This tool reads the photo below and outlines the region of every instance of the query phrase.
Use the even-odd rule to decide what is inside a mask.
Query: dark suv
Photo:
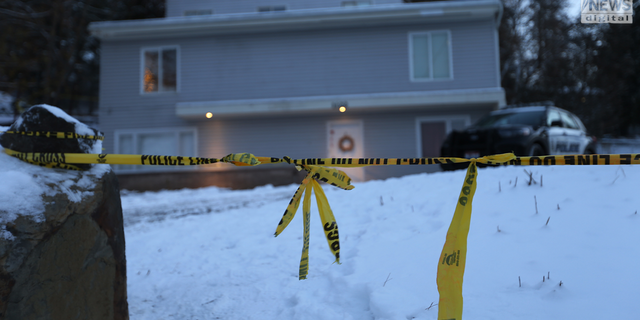
[[[586,129],[580,120],[573,114],[565,110],[550,106],[533,106],[501,109],[490,113],[462,132],[454,131],[447,136],[441,147],[441,156],[446,157],[476,158],[481,156],[513,152],[516,156],[530,156],[572,154],[594,154],[596,150],[595,139],[587,135]],[[443,165],[443,169],[455,169],[457,166]]]

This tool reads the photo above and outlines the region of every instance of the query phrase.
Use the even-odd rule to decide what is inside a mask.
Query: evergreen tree
[[[55,105],[70,113],[82,108],[87,113],[97,108],[99,71],[99,41],[88,33],[87,26],[92,21],[150,18],[164,16],[164,2],[160,0],[147,1],[139,0],[114,0],[108,1],[90,0],[0,0],[0,30],[12,30],[0,33],[0,90],[15,95],[14,113],[22,112],[22,107],[40,103],[45,103]]]
[[[640,25],[637,20],[632,24],[614,24],[602,25],[602,37],[600,45],[597,50],[597,55],[594,60],[597,69],[594,84],[602,90],[604,100],[597,110],[596,115],[599,120],[599,131],[604,134],[609,134],[615,136],[635,135],[640,134],[637,129],[632,128],[640,126]],[[638,19],[640,11],[640,5],[637,1],[634,5],[634,19]]]

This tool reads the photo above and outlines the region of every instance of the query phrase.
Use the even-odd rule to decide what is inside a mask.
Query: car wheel
[[[545,154],[544,150],[541,145],[540,145],[536,143],[532,145],[529,152],[529,156],[541,156]]]

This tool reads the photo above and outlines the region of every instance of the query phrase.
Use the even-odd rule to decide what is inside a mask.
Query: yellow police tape
[[[241,166],[251,166],[274,163],[289,163],[308,173],[294,194],[276,229],[275,236],[279,235],[288,225],[295,215],[303,195],[303,246],[299,271],[299,279],[306,279],[309,263],[309,245],[311,192],[315,193],[318,210],[329,247],[338,264],[340,247],[337,223],[324,193],[318,181],[322,181],[348,191],[354,188],[349,177],[343,172],[334,168],[324,167],[357,167],[387,165],[420,165],[469,163],[464,182],[439,261],[437,276],[437,286],[440,294],[438,320],[461,320],[463,307],[462,286],[466,260],[467,240],[472,210],[472,203],[476,188],[477,170],[477,163],[492,165],[607,165],[640,164],[640,154],[609,154],[518,157],[510,153],[471,159],[448,157],[418,158],[318,158],[300,159],[265,157],[257,157],[248,153],[231,154],[219,159],[213,158],[150,155],[96,154],[59,153],[25,153],[4,149],[5,153],[24,161],[41,166],[79,170],[72,164],[95,164],[154,165],[173,166],[202,165],[223,162]],[[101,136],[86,136],[55,132],[34,133],[28,132],[10,132],[19,134],[61,138],[101,139]]]
[[[472,209],[472,202],[476,187],[476,177],[477,173],[475,160],[471,162],[467,170],[465,179],[451,223],[446,236],[446,240],[439,261],[437,276],[437,280],[438,290],[440,295],[438,307],[438,319],[461,319],[462,315],[462,307],[463,303],[462,290],[463,277],[465,268],[467,247],[467,238],[470,226],[470,221]]]
[[[33,136],[40,137],[52,138],[69,139],[79,139],[100,140],[104,140],[104,136],[83,135],[73,132],[68,132],[46,131],[3,131],[5,132],[0,131],[0,133],[16,134],[33,137]]]

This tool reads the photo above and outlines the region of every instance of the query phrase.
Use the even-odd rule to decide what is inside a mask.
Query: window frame
[[[452,122],[458,120],[464,121],[465,128],[471,126],[471,119],[470,115],[442,115],[440,116],[429,116],[419,117],[415,118],[415,125],[416,143],[417,157],[422,159],[422,139],[421,124],[427,122],[445,122],[445,139],[447,135],[453,131]]]
[[[180,150],[180,133],[187,132],[192,133],[194,138],[193,143],[194,148],[193,155],[180,155],[183,156],[187,156],[198,157],[198,131],[197,127],[170,127],[166,128],[131,129],[114,130],[114,154],[123,154],[120,150],[120,136],[125,135],[131,135],[134,148],[133,154],[140,154],[137,148],[138,144],[138,136],[145,134],[167,133],[172,132],[176,139],[176,150]],[[170,167],[156,166],[159,168],[151,167],[155,169],[147,169],[143,170],[141,165],[114,165],[114,171],[118,173],[143,173],[164,172],[178,170],[197,170],[197,166],[174,166]],[[131,169],[122,169],[127,166],[131,167]],[[181,154],[175,154],[171,156],[177,156]]]
[[[139,78],[140,90],[140,95],[144,96],[161,94],[165,94],[180,93],[180,85],[181,83],[180,78],[181,68],[180,64],[181,58],[181,51],[179,45],[167,45],[163,46],[143,47],[140,50],[140,74]],[[169,49],[176,49],[176,89],[173,91],[166,91],[160,90],[162,83],[163,76],[162,73],[162,51]],[[147,92],[144,89],[145,61],[145,53],[150,51],[154,51],[158,53],[158,84],[159,88],[157,91]]]
[[[417,31],[408,32],[409,51],[408,49],[409,63],[409,74],[411,82],[421,82],[444,81],[449,81],[454,80],[453,67],[453,61],[452,42],[451,31],[447,29],[441,30]],[[433,78],[433,57],[432,34],[434,33],[446,33],[448,41],[447,40],[448,46],[449,72],[449,77],[445,78]],[[429,69],[430,77],[426,78],[416,78],[414,74],[414,36],[419,35],[424,35],[428,35],[430,55],[429,64]]]

